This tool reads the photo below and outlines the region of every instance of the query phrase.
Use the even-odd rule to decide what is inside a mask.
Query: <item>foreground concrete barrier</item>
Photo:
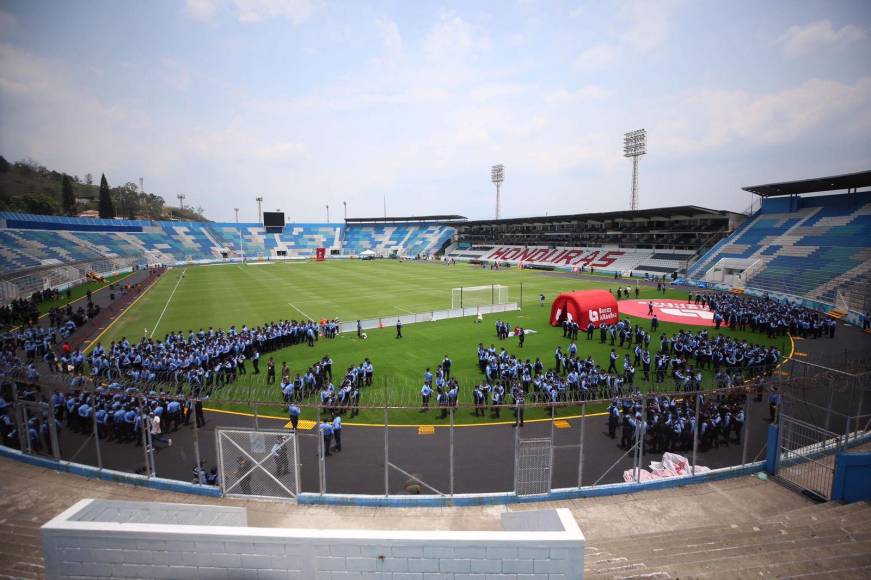
[[[500,531],[401,531],[263,528],[248,527],[245,508],[115,501],[86,499],[79,502],[40,528],[48,578],[207,578],[211,580],[245,578],[276,578],[302,580],[365,579],[392,580],[481,579],[574,580],[582,578],[585,540],[569,509],[508,512],[502,515]]]

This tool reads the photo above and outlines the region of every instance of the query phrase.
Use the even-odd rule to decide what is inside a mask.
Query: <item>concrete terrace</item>
[[[43,578],[38,526],[82,498],[117,499],[240,506],[248,508],[249,525],[262,527],[418,529],[435,530],[497,530],[502,511],[565,507],[572,511],[588,540],[587,569],[588,577],[737,577],[745,560],[750,574],[781,577],[809,573],[841,578],[867,576],[871,571],[871,505],[815,504],[775,483],[753,476],[636,494],[536,504],[458,508],[380,508],[305,506],[287,503],[213,499],[110,483],[47,470],[7,459],[0,460],[0,535],[0,577]],[[813,550],[807,544],[819,535]]]

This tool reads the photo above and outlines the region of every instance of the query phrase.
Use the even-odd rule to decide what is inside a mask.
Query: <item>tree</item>
[[[101,177],[99,193],[98,209],[100,218],[109,219],[113,219],[115,216],[115,212],[111,197],[109,186],[104,174]]]
[[[4,173],[8,171],[10,166],[9,162],[2,156],[0,156],[0,173]]]
[[[62,205],[64,213],[71,216],[76,214],[76,198],[74,193],[72,180],[69,175],[63,173],[62,182]]]
[[[85,183],[88,185],[93,185],[93,176],[91,173],[87,173],[85,176]]]

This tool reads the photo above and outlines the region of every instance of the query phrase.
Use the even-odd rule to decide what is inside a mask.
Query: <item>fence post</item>
[[[259,427],[258,410],[257,403],[253,403],[252,406],[253,406],[253,410],[254,426],[255,430],[259,431]]]
[[[450,412],[450,429],[449,438],[450,444],[449,448],[450,454],[449,458],[450,494],[451,498],[453,498],[454,494],[455,476],[454,478],[454,414],[455,408],[451,405]]]
[[[144,455],[146,467],[146,476],[151,477],[155,471],[153,463],[153,450],[151,447],[149,417],[144,413],[142,401],[142,396],[137,397],[137,402],[139,410],[142,441]]]
[[[744,418],[744,422],[742,426],[744,441],[743,439],[742,456],[742,468],[746,465],[747,460],[750,425],[750,419],[749,415],[750,405],[750,393],[748,392],[745,399]]]
[[[325,480],[325,446],[323,432],[321,428],[319,416],[316,415],[316,424],[318,441],[319,461],[319,467],[318,471],[319,481],[319,492],[321,496],[326,492]]]
[[[385,497],[389,497],[389,418],[388,407],[385,403],[384,410],[384,475]]]
[[[700,414],[700,406],[701,392],[696,390],[695,413],[695,425],[693,437],[693,444],[691,466],[691,473],[694,477],[696,467],[699,432],[701,427]]]
[[[199,474],[199,469],[201,465],[201,460],[198,436],[198,431],[197,420],[195,411],[196,405],[196,402],[194,402],[190,410],[194,411],[193,432],[193,442],[196,466]],[[198,478],[197,484],[200,483]]]
[[[48,410],[49,434],[53,457],[57,460],[61,459],[60,449],[57,434],[57,421],[54,415],[54,409],[49,406]],[[99,452],[99,443],[98,445],[98,454]]]
[[[585,426],[586,422],[585,420],[586,412],[586,401],[582,405],[582,412],[580,421],[579,448],[578,486],[578,488],[582,488],[583,460]]]
[[[828,432],[830,429],[830,422],[832,411],[833,400],[834,392],[834,388],[830,381],[829,386],[829,395],[826,413],[825,428]]]
[[[301,490],[300,475],[300,462],[298,437],[299,437],[297,430],[293,430],[294,468],[294,476],[295,486],[294,490],[296,495],[298,496]]]
[[[98,424],[96,417],[96,411],[92,410],[91,414],[93,434],[95,439],[96,457],[97,459],[98,469],[102,470],[103,466],[101,454],[99,433]],[[54,425],[49,426],[53,429]]]
[[[640,420],[636,422],[636,429],[638,433],[638,441],[637,454],[638,456],[637,469],[635,473],[636,483],[640,483],[640,472],[643,466],[644,442],[646,431],[646,399],[642,396],[642,410]]]
[[[551,408],[550,433],[550,467],[549,476],[548,493],[552,488],[554,465],[554,455],[555,423],[555,415],[556,403],[554,403],[554,407]]]

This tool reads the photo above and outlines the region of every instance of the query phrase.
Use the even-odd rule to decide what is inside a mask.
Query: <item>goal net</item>
[[[451,308],[456,309],[495,304],[504,304],[508,303],[508,287],[503,285],[486,285],[479,286],[452,288],[452,303]]]

